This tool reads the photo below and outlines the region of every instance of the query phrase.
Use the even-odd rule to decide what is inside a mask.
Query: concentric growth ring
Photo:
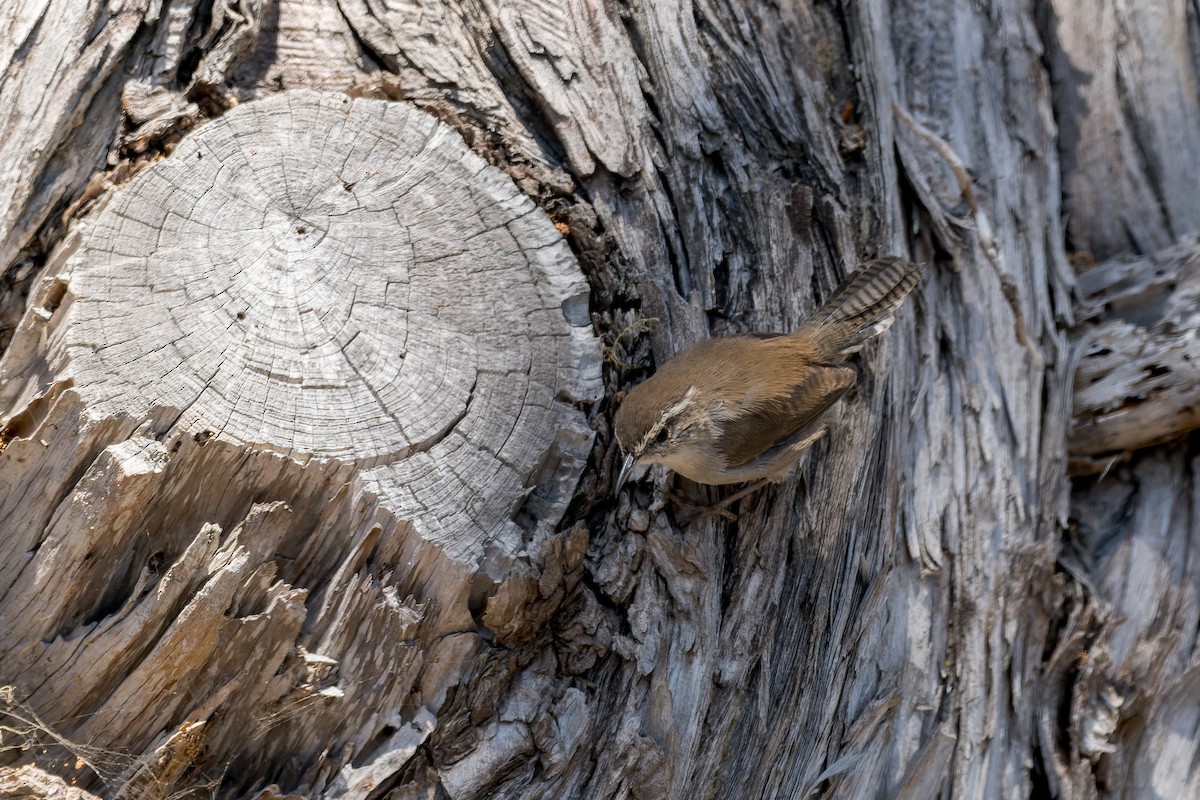
[[[178,424],[240,443],[260,445],[298,456],[349,460],[366,465],[392,463],[433,446],[466,417],[484,372],[491,376],[487,408],[521,407],[535,386],[554,397],[557,358],[571,349],[554,343],[570,333],[562,306],[584,291],[570,252],[548,219],[499,171],[485,165],[451,129],[409,105],[311,92],[289,92],[235,108],[186,137],[169,157],[141,172],[88,223],[69,269],[75,316],[67,338],[75,386],[85,397],[111,411],[143,416],[156,407],[177,410]],[[514,429],[493,421],[480,447],[498,453]]]

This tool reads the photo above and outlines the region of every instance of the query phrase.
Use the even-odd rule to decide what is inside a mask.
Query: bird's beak
[[[633,455],[627,455],[623,461],[616,480],[614,491],[614,495],[618,493],[628,478],[630,473],[635,465],[635,459]]]

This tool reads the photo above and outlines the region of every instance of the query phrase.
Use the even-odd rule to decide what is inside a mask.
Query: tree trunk
[[[1194,5],[880,4],[383,3],[376,0],[16,0],[1,11],[0,220],[6,293],[0,311],[0,684],[5,687],[0,789],[37,795],[419,798],[1198,797],[1196,542],[1200,255],[1198,210],[1200,25]],[[926,275],[886,335],[862,350],[858,386],[829,415],[831,431],[789,479],[690,525],[672,492],[702,505],[721,494],[653,470],[615,496],[611,417],[623,393],[673,353],[708,335],[793,328],[860,260],[895,253],[927,263]]]

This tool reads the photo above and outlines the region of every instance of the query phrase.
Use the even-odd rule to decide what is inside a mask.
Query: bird
[[[855,384],[859,373],[847,364],[848,357],[891,326],[896,310],[919,281],[924,268],[908,259],[890,256],[863,263],[820,308],[791,333],[752,333],[713,338],[696,344],[662,365],[653,375],[628,392],[613,418],[615,435],[623,457],[613,493],[618,493],[636,466],[659,463],[694,482],[711,485],[753,483],[730,499],[737,499],[766,483],[784,480],[802,456],[828,430],[820,421],[824,413]]]

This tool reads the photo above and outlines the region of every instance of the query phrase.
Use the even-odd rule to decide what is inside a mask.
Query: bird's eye
[[[669,437],[668,430],[664,427],[659,429],[659,430],[655,437],[655,442],[659,444],[665,443]]]

